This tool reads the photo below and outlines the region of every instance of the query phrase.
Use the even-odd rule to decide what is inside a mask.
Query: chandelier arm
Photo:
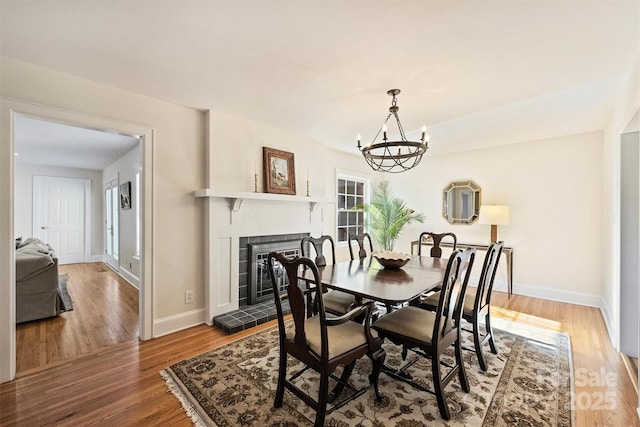
[[[370,145],[373,145],[387,123],[392,114],[393,113],[389,113],[384,122],[382,126],[381,126],[371,142]]]
[[[407,141],[407,139],[405,135],[404,130],[401,124],[397,111],[392,114],[395,116],[395,117],[399,131],[401,138],[401,140],[406,141]]]

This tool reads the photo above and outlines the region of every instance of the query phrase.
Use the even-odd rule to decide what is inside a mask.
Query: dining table
[[[374,256],[369,256],[364,258],[341,262],[318,267],[319,277],[323,287],[348,293],[356,296],[356,300],[370,299],[384,304],[389,312],[391,306],[406,303],[418,297],[423,294],[439,287],[449,259],[433,258],[429,256],[414,256],[403,266],[399,268],[384,268]],[[387,373],[393,377],[411,379],[410,375],[383,364],[382,371]],[[307,269],[300,274],[299,279],[315,284],[315,278],[311,270]],[[344,385],[339,382],[329,394],[329,402],[333,401],[335,397],[340,395]]]
[[[442,277],[447,265],[448,260],[423,256],[413,256],[404,266],[395,269],[383,267],[375,257],[370,256],[363,258],[331,264],[318,268],[322,285],[327,288],[341,291],[354,295],[358,298],[369,299],[383,303],[388,306],[405,303],[414,299],[426,292],[439,287]],[[314,278],[310,270],[306,270],[301,274],[300,279],[313,282]]]

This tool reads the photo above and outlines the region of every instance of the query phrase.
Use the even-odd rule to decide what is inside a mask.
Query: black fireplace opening
[[[301,239],[310,233],[300,233],[297,234],[244,237],[240,239],[239,245],[240,249],[239,290],[239,306],[256,305],[266,301],[273,301],[273,290],[267,262],[268,254],[273,251],[282,253],[287,256],[301,256]],[[278,288],[283,291],[288,283],[284,269],[276,265],[276,279],[278,283]]]

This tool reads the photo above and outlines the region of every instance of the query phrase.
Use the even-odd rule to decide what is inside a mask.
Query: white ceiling
[[[428,125],[433,149],[443,151],[473,148],[458,142],[473,134],[478,146],[514,142],[514,134],[531,139],[550,133],[560,134],[602,129],[615,99],[638,54],[640,46],[640,0],[457,1],[267,0],[157,1],[5,1],[0,1],[0,54],[192,108],[222,110],[306,135],[338,148],[355,152],[355,136],[359,132],[365,142],[373,137],[385,118],[390,102],[387,89],[401,88],[398,100],[402,122],[409,137],[417,137],[422,124]]]
[[[16,163],[21,163],[96,170],[103,170],[132,149],[139,143],[139,138],[135,136],[122,135],[115,133],[76,127],[21,115],[17,115],[15,121],[15,141]]]

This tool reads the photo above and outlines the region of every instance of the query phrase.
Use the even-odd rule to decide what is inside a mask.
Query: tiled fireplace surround
[[[205,250],[207,259],[205,274],[207,284],[205,291],[206,311],[213,324],[229,333],[234,333],[275,318],[275,307],[272,300],[250,306],[245,304],[247,296],[247,281],[249,268],[246,260],[249,255],[248,244],[286,240],[299,240],[306,235],[318,236],[324,233],[324,206],[333,202],[325,198],[279,195],[261,193],[217,192],[206,189],[197,191],[195,196],[206,198],[206,215],[207,237]]]
[[[300,240],[310,233],[293,233],[295,234],[242,237],[239,241],[239,275],[238,279],[239,291],[239,309],[213,318],[214,325],[231,334],[266,322],[276,318],[276,311],[272,293],[261,300],[256,295],[256,288],[260,279],[256,266],[252,270],[252,264],[257,262],[252,254],[252,248],[267,247],[274,251],[295,249],[299,251],[300,247]],[[290,312],[288,304],[285,300],[283,308],[286,315]]]

